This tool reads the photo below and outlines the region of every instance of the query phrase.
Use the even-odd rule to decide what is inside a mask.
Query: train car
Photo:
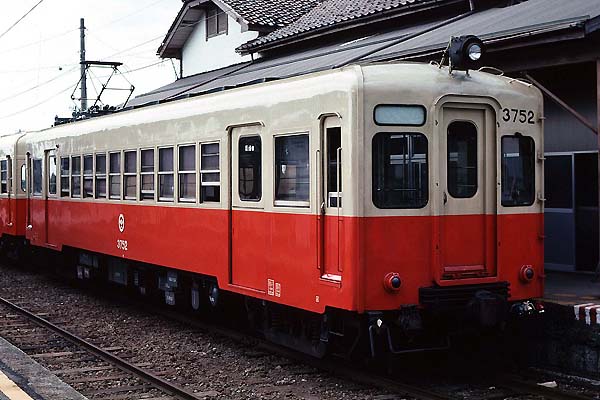
[[[32,245],[74,254],[79,278],[107,277],[112,282],[163,295],[168,304],[187,300],[195,308],[218,306],[220,297],[228,295],[243,299],[249,320],[270,339],[321,356],[329,348],[350,353],[361,343],[368,343],[372,354],[442,347],[458,325],[491,328],[503,325],[509,311],[520,315],[536,309],[529,300],[543,295],[543,113],[541,92],[525,82],[479,71],[453,71],[433,65],[389,63],[359,65],[222,91],[60,126],[25,136],[27,156],[27,238]]]
[[[17,259],[24,244],[26,226],[25,219],[26,213],[25,156],[25,151],[22,139],[25,133],[18,133],[0,136],[0,231],[2,251],[13,259]]]

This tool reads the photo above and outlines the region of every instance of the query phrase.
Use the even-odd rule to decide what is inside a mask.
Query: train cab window
[[[80,198],[81,196],[81,156],[72,156],[71,159],[71,197]]]
[[[93,192],[94,187],[93,182],[94,178],[93,173],[93,155],[85,155],[83,163],[83,198],[92,198],[94,193]]]
[[[48,157],[48,195],[57,195],[57,162],[56,157],[52,151]]]
[[[220,202],[220,164],[219,143],[209,143],[201,145],[201,201],[206,202]]]
[[[179,190],[179,201],[184,202],[196,202],[196,146],[194,145],[179,146],[178,170]]]
[[[275,205],[286,206],[308,206],[310,192],[309,169],[309,137],[306,133],[300,135],[284,136],[275,138]]]
[[[109,154],[109,198],[119,200],[121,197],[121,152],[114,152]]]
[[[513,136],[503,136],[501,143],[502,154],[501,173],[501,179],[502,189],[501,204],[506,207],[529,206],[533,204],[535,199],[535,147],[534,140],[530,137],[526,137],[519,134]]]
[[[96,165],[95,167],[96,179],[95,198],[106,198],[107,189],[106,174],[107,169],[106,162],[106,154],[102,153],[103,154],[96,154]]]
[[[62,157],[60,163],[60,173],[61,179],[60,177],[61,187],[61,197],[68,197],[70,194],[70,179],[69,175],[70,169],[70,161],[69,157]]]
[[[428,141],[424,135],[417,133],[379,133],[374,136],[372,144],[372,192],[373,202],[376,207],[383,209],[395,209],[422,208],[427,205],[429,184],[428,179]]]
[[[246,201],[260,201],[262,194],[262,189],[261,162],[262,164],[261,140],[259,136],[249,136],[239,138],[238,155],[238,188],[240,199]]]
[[[141,151],[141,168],[140,172],[141,178],[141,200],[154,200],[154,187],[155,183],[154,164],[154,149],[146,149]]]
[[[159,169],[158,173],[159,183],[159,201],[174,201],[174,151],[173,147],[159,148]]]
[[[8,161],[7,159],[5,160],[1,160],[0,163],[0,193],[5,194],[9,193],[8,192]]]
[[[455,198],[468,198],[473,197],[477,193],[478,187],[477,156],[477,128],[473,123],[465,121],[455,121],[448,125],[447,144],[447,185],[449,194]]]
[[[342,199],[341,159],[341,128],[337,127],[327,129],[327,179],[328,207],[341,207]],[[339,176],[339,187],[338,184],[338,174]],[[337,159],[339,155],[340,160]]]
[[[124,151],[124,196],[125,200],[136,200],[137,186],[137,151]]]
[[[34,159],[33,162],[33,195],[40,196],[42,195],[42,160],[40,159]]]
[[[377,105],[374,110],[374,119],[377,125],[404,126],[423,126],[426,121],[426,110],[424,106],[420,105]]]

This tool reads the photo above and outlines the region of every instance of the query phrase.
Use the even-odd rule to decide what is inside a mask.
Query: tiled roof
[[[389,11],[399,11],[430,4],[443,2],[448,0],[324,0],[318,5],[290,24],[266,35],[258,38],[239,47],[237,51],[246,52],[271,43],[280,41],[303,34],[330,28],[335,25],[339,25]],[[255,1],[233,0],[227,0],[228,2],[245,3],[252,3]],[[258,3],[264,3],[264,0],[259,0]]]
[[[224,5],[230,7],[235,13],[239,15],[249,24],[276,28],[283,27],[295,21],[300,17],[325,0],[226,0],[219,0]]]

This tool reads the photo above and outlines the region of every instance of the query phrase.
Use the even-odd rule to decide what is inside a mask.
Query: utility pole
[[[80,47],[81,81],[81,112],[85,112],[87,109],[87,85],[86,68],[85,37],[85,25],[84,18],[80,18]]]

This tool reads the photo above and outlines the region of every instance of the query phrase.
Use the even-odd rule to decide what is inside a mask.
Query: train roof
[[[338,69],[324,71],[217,92],[120,112],[113,114],[70,123],[25,134],[28,141],[48,140],[54,137],[68,137],[116,129],[128,126],[138,126],[161,121],[174,120],[211,112],[241,109],[254,105],[293,100],[294,96],[301,98],[336,92],[349,95],[360,85],[367,90],[389,90],[391,82],[400,90],[405,98],[413,92],[417,100],[424,97],[431,99],[438,98],[445,94],[466,94],[491,97],[506,96],[524,96],[541,101],[541,94],[538,89],[527,83],[514,79],[485,72],[471,71],[467,74],[461,70],[449,75],[447,67],[440,68],[436,65],[405,62],[362,64],[352,65]]]

